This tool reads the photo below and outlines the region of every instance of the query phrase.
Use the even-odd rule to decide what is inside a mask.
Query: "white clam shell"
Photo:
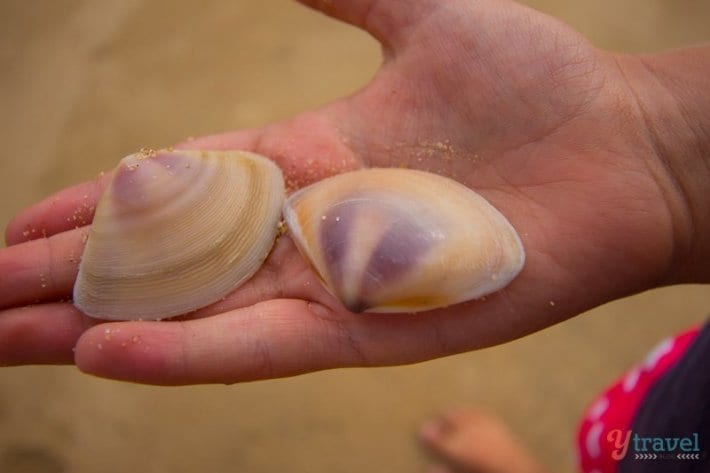
[[[334,176],[300,190],[288,198],[284,206],[284,216],[291,235],[300,251],[308,260],[331,293],[338,297],[349,310],[357,312],[416,312],[442,307],[480,297],[503,288],[518,274],[524,265],[525,255],[520,238],[505,217],[481,196],[457,182],[435,174],[405,169],[367,169]]]
[[[280,169],[267,158],[248,152],[162,150],[132,154],[121,161],[110,184],[99,201],[74,288],[74,304],[86,314],[103,319],[125,320],[146,319],[155,320],[183,314],[218,301],[254,274],[268,255],[277,235],[284,195],[284,181]]]

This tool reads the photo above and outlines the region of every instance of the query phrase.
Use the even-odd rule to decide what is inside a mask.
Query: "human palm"
[[[205,137],[179,146],[204,149],[248,149],[269,156],[281,166],[292,189],[333,174],[362,167],[403,166],[445,174],[475,189],[506,215],[521,236],[528,257],[523,271],[507,288],[483,299],[420,314],[352,314],[324,290],[287,236],[280,238],[264,266],[252,280],[218,303],[175,321],[98,323],[60,299],[70,296],[87,228],[74,228],[77,222],[87,223],[106,178],[68,189],[24,211],[7,228],[8,247],[0,255],[0,364],[75,362],[82,369],[102,376],[159,384],[230,382],[289,375],[333,367],[408,363],[509,341],[575,315],[586,309],[663,281],[671,258],[674,224],[669,213],[647,211],[668,206],[667,190],[657,180],[658,159],[643,132],[643,118],[614,56],[589,46],[585,39],[552,18],[503,0],[394,2],[361,0],[349,2],[317,2],[332,15],[366,28],[384,44],[385,63],[371,83],[359,93],[318,110],[262,128]]]

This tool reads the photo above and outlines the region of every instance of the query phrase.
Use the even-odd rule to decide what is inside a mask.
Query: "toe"
[[[440,440],[443,434],[442,423],[440,420],[436,419],[427,422],[421,426],[419,433],[420,439],[425,442],[430,444],[436,442]]]

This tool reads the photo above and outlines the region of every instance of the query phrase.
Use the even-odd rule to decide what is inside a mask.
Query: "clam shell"
[[[218,301],[254,274],[268,255],[277,235],[284,195],[284,181],[280,169],[268,159],[252,153],[237,151],[162,151],[132,154],[121,161],[110,184],[99,201],[74,288],[74,304],[86,314],[103,319],[125,320],[146,319],[156,320],[183,314]]]
[[[517,275],[524,265],[525,256],[521,240],[508,220],[481,196],[453,180],[426,172],[403,169],[368,169],[333,176],[294,193],[284,204],[284,216],[293,240],[332,294],[339,298],[347,309],[356,312],[416,312],[442,307],[480,297],[503,288]]]

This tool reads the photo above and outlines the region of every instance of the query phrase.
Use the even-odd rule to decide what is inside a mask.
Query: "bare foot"
[[[443,473],[451,472],[474,473],[540,473],[544,471],[540,465],[500,420],[482,411],[467,409],[457,409],[445,413],[440,417],[423,425],[420,432],[421,441],[445,463],[434,467],[430,472]]]

